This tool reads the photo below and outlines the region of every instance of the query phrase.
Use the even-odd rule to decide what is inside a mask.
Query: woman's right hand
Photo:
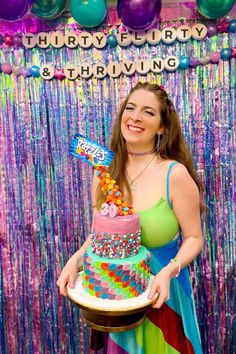
[[[67,296],[65,289],[67,283],[70,288],[74,288],[75,284],[75,280],[76,280],[79,268],[82,266],[82,259],[76,254],[74,254],[67,262],[60,275],[57,281],[57,285],[59,288],[60,295]]]

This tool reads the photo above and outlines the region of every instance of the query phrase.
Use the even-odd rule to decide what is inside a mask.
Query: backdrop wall
[[[235,253],[235,179],[234,168],[236,100],[236,58],[173,72],[164,71],[159,75],[149,73],[145,76],[135,75],[131,77],[124,76],[114,79],[107,77],[102,80],[90,79],[65,80],[61,81],[55,79],[48,81],[39,78],[0,74],[0,253],[0,319],[0,354],[41,353],[88,353],[89,331],[80,321],[79,310],[58,294],[56,281],[61,269],[67,260],[84,241],[90,229],[91,217],[90,190],[92,171],[87,165],[68,155],[68,144],[77,131],[100,143],[108,145],[113,121],[122,100],[137,81],[151,81],[163,85],[173,99],[179,114],[184,135],[192,151],[196,167],[204,183],[206,201],[209,211],[203,226],[204,234],[204,249],[191,268],[199,324],[205,353],[232,353],[236,351],[233,330],[234,317],[233,300],[233,257]],[[16,54],[20,57],[21,63],[28,66],[52,62],[62,68],[70,61],[76,64],[86,61],[93,63],[100,61],[106,65],[112,60],[125,60],[150,59],[155,56],[184,55],[205,58],[211,51],[235,46],[235,34],[221,33],[201,41],[175,42],[168,46],[162,43],[152,47],[146,44],[141,47],[111,48],[84,50],[80,48],[73,50],[64,47],[60,49],[41,49],[37,47],[32,50],[5,48],[0,49],[0,62],[13,62]]]

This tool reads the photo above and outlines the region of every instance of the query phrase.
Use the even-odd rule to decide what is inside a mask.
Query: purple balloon
[[[22,44],[22,35],[18,33],[13,37],[13,43],[17,46],[21,46]]]
[[[190,60],[189,66],[194,68],[198,66],[200,63],[200,62],[197,58],[193,57],[191,57]]]
[[[132,30],[144,30],[150,28],[158,17],[160,13],[161,9],[161,0],[118,0],[118,14],[122,21],[124,25]]]
[[[0,8],[0,19],[2,19],[8,21],[15,21],[20,19],[28,12],[29,12],[33,4],[34,0],[7,0]]]
[[[211,37],[217,34],[218,30],[217,32],[217,27],[214,25],[210,25],[209,27],[208,25],[207,32],[207,36],[210,37]]]
[[[23,77],[29,77],[30,76],[30,72],[28,68],[22,68],[21,71],[21,75],[22,73]]]

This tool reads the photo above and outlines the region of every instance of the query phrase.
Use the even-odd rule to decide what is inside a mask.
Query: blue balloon
[[[30,75],[32,75],[34,77],[39,77],[40,75],[40,68],[37,66],[33,66],[28,70],[30,71]]]
[[[107,8],[106,5],[105,0],[71,0],[70,3],[70,9],[72,17],[83,27],[97,27],[104,19],[107,12]]]
[[[40,18],[47,20],[54,19],[60,15],[63,11],[67,2],[64,0],[35,0],[31,11],[34,15]]]
[[[3,38],[1,34],[0,35],[0,46],[3,42]]]
[[[190,61],[189,57],[185,56],[181,56],[179,59],[179,68],[181,69],[185,69],[189,67]]]
[[[0,65],[0,73],[2,73],[1,66],[1,62]]]
[[[229,48],[223,48],[221,51],[221,58],[224,60],[228,60],[231,56],[231,49]]]
[[[231,20],[229,24],[228,31],[234,33],[236,33],[236,19],[232,20]]]
[[[211,19],[215,19],[223,17],[231,10],[235,3],[235,0],[196,0],[197,7],[200,14],[207,18]]]
[[[117,39],[115,35],[113,34],[109,34],[107,37],[107,43],[112,49],[112,47],[116,47],[118,42],[117,43]]]

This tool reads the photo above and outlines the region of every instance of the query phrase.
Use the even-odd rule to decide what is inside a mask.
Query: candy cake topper
[[[106,196],[106,201],[102,204],[101,211],[102,215],[109,215],[114,218],[117,215],[122,216],[134,213],[133,207],[123,200],[121,192],[119,187],[114,179],[110,175],[107,171],[107,169],[111,163],[111,162],[114,157],[114,153],[110,150],[105,147],[93,142],[89,139],[78,133],[71,142],[69,149],[69,153],[76,157],[80,158],[83,161],[87,162],[95,168],[98,176],[100,180],[101,188]]]
[[[87,162],[94,167],[97,166],[102,166],[109,167],[113,158],[114,158],[114,153],[110,150],[103,146],[91,141],[91,140],[78,133],[73,137],[75,138],[71,141],[69,149],[69,153],[76,157],[77,157],[86,162]]]

